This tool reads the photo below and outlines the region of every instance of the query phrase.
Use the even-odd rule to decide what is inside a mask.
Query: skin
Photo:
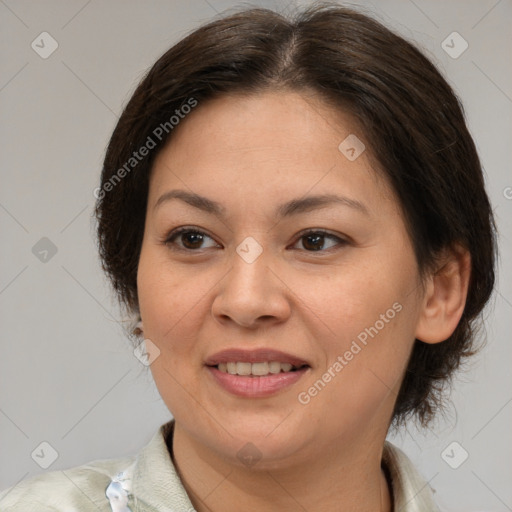
[[[145,334],[161,351],[150,367],[160,393],[176,421],[171,455],[197,511],[238,511],[242,502],[246,511],[326,510],[391,511],[389,488],[381,468],[382,450],[396,397],[415,337],[432,344],[448,338],[462,314],[469,275],[469,257],[463,251],[446,252],[437,272],[422,282],[399,204],[383,175],[371,165],[368,148],[354,161],[349,161],[337,147],[352,132],[365,141],[356,124],[348,115],[333,110],[312,94],[287,91],[224,97],[201,104],[174,130],[172,140],[158,155],[151,176],[145,230],[138,272],[138,295]],[[217,385],[204,365],[204,359],[225,348],[269,348],[290,353],[307,361],[311,367],[297,383],[270,397],[249,399],[230,394]],[[299,403],[298,394],[308,390],[348,349],[361,332],[374,325],[395,303],[402,308],[307,404]],[[335,194],[361,203],[362,209],[335,202],[282,218],[275,216],[278,206],[288,201],[321,194]],[[198,194],[221,204],[225,211],[222,217],[201,210],[178,198],[155,204],[165,192],[177,189]],[[246,237],[254,237],[264,251],[253,263],[246,263],[235,250]],[[182,225],[205,233],[198,249],[190,249],[191,236],[180,236],[169,242],[169,233]],[[341,240],[327,236],[318,243],[322,250],[314,251],[301,231],[323,229]],[[260,459],[250,467],[236,455],[248,442],[253,444]]]

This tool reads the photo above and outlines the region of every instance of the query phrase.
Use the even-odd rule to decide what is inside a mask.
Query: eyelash
[[[310,229],[300,233],[293,245],[294,246],[302,239],[311,235],[319,235],[325,238],[337,241],[337,245],[327,249],[311,250],[301,249],[309,253],[325,253],[340,247],[348,245],[350,241],[339,237],[322,229]],[[175,240],[181,235],[186,233],[190,233],[202,235],[214,240],[213,238],[206,233],[198,229],[189,227],[182,227],[170,232],[164,239],[164,244],[173,250],[188,252],[200,252],[202,248],[196,249],[190,249],[185,247],[181,247],[175,244]]]

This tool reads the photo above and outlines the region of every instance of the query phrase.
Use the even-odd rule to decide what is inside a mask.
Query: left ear
[[[430,344],[439,343],[449,338],[457,327],[465,307],[471,270],[471,258],[468,250],[458,245],[443,251],[438,263],[437,270],[428,277],[426,285],[422,308],[416,330],[416,339]]]

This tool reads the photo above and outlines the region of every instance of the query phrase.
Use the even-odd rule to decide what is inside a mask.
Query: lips
[[[240,349],[229,349],[217,353],[207,358],[205,362],[206,367],[216,383],[231,394],[242,397],[251,398],[268,397],[294,384],[310,369],[310,365],[304,360],[296,356],[271,349],[244,350]]]
[[[221,363],[235,363],[239,362],[248,363],[270,362],[275,361],[282,364],[285,363],[290,364],[294,367],[310,366],[306,361],[293,355],[271,349],[258,349],[254,350],[234,349],[229,349],[227,350],[221,351],[207,358],[205,362],[206,366],[217,366]]]

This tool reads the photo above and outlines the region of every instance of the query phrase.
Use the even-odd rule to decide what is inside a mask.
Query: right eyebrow
[[[225,208],[218,203],[200,195],[182,190],[172,190],[165,193],[159,197],[154,206],[154,211],[163,204],[174,199],[178,199],[183,201],[194,207],[206,212],[220,217],[224,216]]]

